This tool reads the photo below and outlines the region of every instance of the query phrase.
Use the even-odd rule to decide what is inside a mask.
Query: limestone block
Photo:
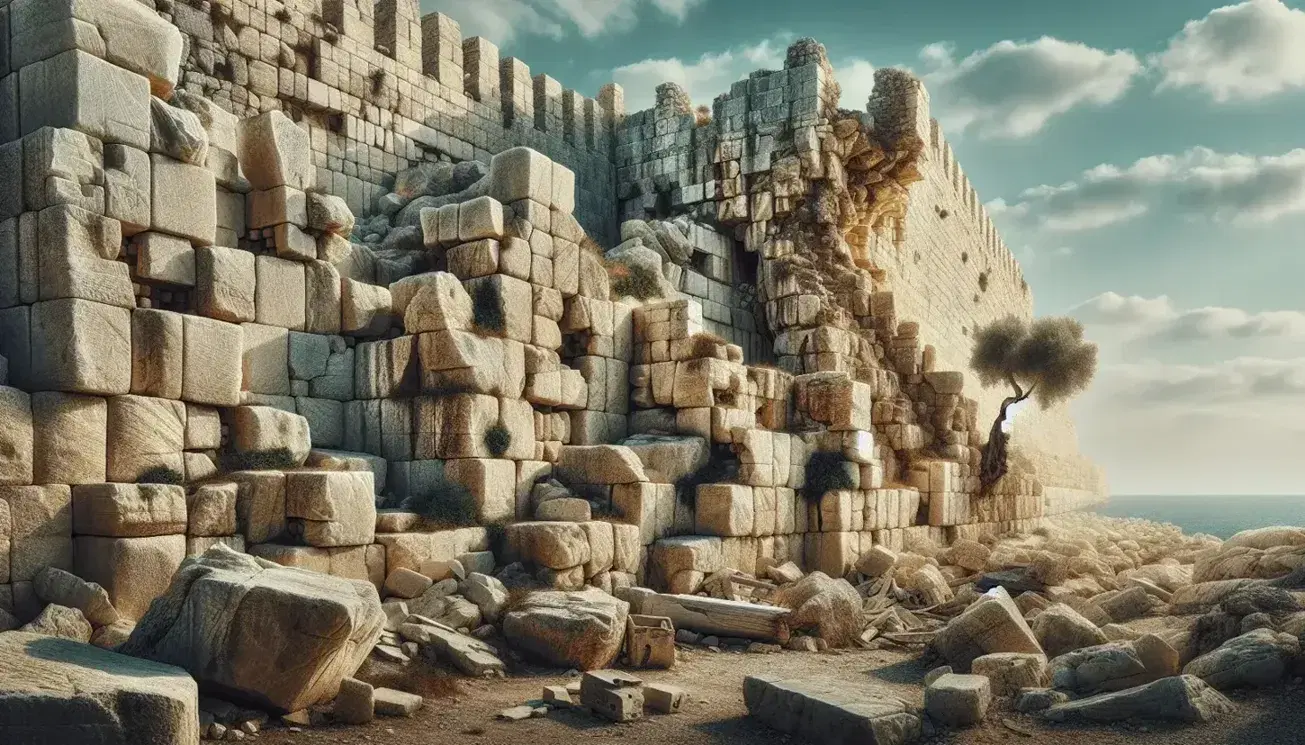
[[[619,523],[612,523],[613,535],[613,571],[632,574],[642,571],[643,547],[638,526]]]
[[[306,279],[306,308],[305,331],[317,334],[339,334],[341,327],[341,315],[342,293],[340,272],[334,266],[324,261],[313,261],[304,263]]]
[[[509,525],[507,529],[507,541],[512,556],[519,560],[538,566],[558,570],[581,566],[588,562],[591,556],[587,534],[579,524],[559,522],[523,522]]]
[[[752,534],[755,517],[755,499],[752,487],[733,484],[703,484],[697,488],[696,511],[696,532],[706,535],[725,536],[748,536]]]
[[[515,465],[512,461],[495,459],[464,458],[447,461],[445,465],[445,474],[448,479],[464,486],[472,493],[477,505],[478,521],[487,524],[511,519],[515,512]]]
[[[344,410],[342,402],[326,399],[303,397],[296,397],[296,411],[308,421],[313,448],[337,448],[342,446],[344,435]]]
[[[261,324],[295,330],[304,330],[306,323],[306,272],[302,263],[267,255],[258,255],[256,259],[256,274],[257,282],[255,290],[256,311],[255,320]]]
[[[72,488],[73,530],[75,534],[111,537],[140,537],[185,534],[187,527],[187,507],[185,489],[179,485],[161,484],[105,483],[79,485]]]
[[[185,558],[186,540],[183,535],[120,538],[92,536],[80,536],[74,539],[76,573],[84,579],[98,584],[107,591],[114,606],[123,617],[132,620],[141,619],[154,599],[164,594],[174,574]]]
[[[255,294],[256,282],[255,255],[249,252],[232,248],[212,247],[195,248],[196,292],[197,311],[205,316],[232,323],[253,322],[256,316]]]
[[[288,454],[288,460],[295,465],[303,463],[311,448],[307,421],[302,416],[266,406],[241,406],[234,408],[231,425],[232,443],[236,451],[246,453],[266,453],[285,450]]]
[[[186,496],[187,535],[195,537],[214,537],[231,535],[237,533],[237,504],[240,485],[232,481],[225,481],[201,484]]]
[[[550,206],[554,209],[568,215],[574,212],[576,200],[575,187],[575,175],[572,170],[555,162],[552,169],[552,182]]]
[[[341,329],[344,334],[359,336],[375,336],[384,334],[390,327],[392,319],[391,309],[392,305],[391,293],[388,288],[365,283],[346,278],[341,281]]]
[[[151,155],[152,201],[151,229],[186,238],[201,246],[211,245],[215,242],[217,226],[217,200],[216,181],[213,174],[205,168],[176,161],[161,155]]]
[[[29,582],[42,567],[49,566],[69,570],[73,568],[71,535],[72,523],[71,490],[69,486],[0,486],[0,500],[7,502],[10,524],[9,531],[10,541],[9,580],[14,583]]]
[[[445,253],[449,272],[461,279],[470,279],[492,275],[499,271],[501,260],[501,245],[497,240],[486,239],[454,246]]]
[[[302,227],[306,226],[308,221],[308,197],[303,191],[285,186],[280,186],[272,189],[252,192],[246,197],[247,213],[247,227],[253,229],[271,228],[287,223]]]
[[[535,509],[534,520],[549,522],[566,522],[585,523],[592,518],[591,505],[587,500],[570,497],[561,497],[540,502]]]
[[[272,111],[241,122],[239,129],[239,160],[246,178],[255,189],[266,190],[285,185],[303,192],[315,186],[316,171],[312,159],[311,144],[308,133],[280,111]]]
[[[186,536],[186,558],[202,555],[218,544],[240,553],[246,553],[246,545],[244,537],[239,535],[232,536]]]
[[[34,450],[33,401],[29,394],[14,388],[0,386],[0,484],[11,485],[27,485],[33,483],[34,469]]]
[[[238,484],[236,511],[238,529],[250,544],[265,543],[282,537],[286,531],[286,481],[284,473],[277,471],[248,471],[229,474],[230,478]]]
[[[310,230],[321,233],[327,233],[347,237],[352,233],[355,223],[355,218],[344,199],[333,195],[320,192],[313,192],[308,195],[306,208],[307,226]]]
[[[43,210],[38,216],[36,229],[39,242],[39,278],[41,300],[76,298],[128,308],[136,307],[127,264],[115,260],[121,251],[121,229],[118,222],[69,205],[59,205]]]
[[[286,514],[290,521],[290,530],[308,545],[325,548],[371,544],[375,534],[376,512],[371,472],[329,471],[299,471],[286,473]]]
[[[652,548],[649,559],[650,565],[655,569],[656,575],[664,585],[681,572],[692,571],[708,574],[722,570],[725,565],[721,539],[717,537],[695,536],[682,536],[684,537],[665,538],[656,542]]]
[[[107,430],[107,403],[104,398],[52,392],[34,393],[31,398],[32,409],[34,466],[33,474],[35,483],[79,484],[104,482],[106,476]],[[6,423],[2,438],[16,431],[15,425]]]
[[[177,474],[184,474],[184,462],[180,453],[184,450],[186,408],[180,401],[132,395],[111,397],[108,402],[107,419],[108,444],[107,473],[110,480],[115,482],[134,483],[148,472],[166,469]]]
[[[103,213],[105,205],[104,147],[100,141],[75,130],[45,127],[5,146],[0,152],[8,172],[23,175],[9,181],[0,193],[0,217],[14,217],[25,211],[40,211],[52,206],[66,204],[94,213]]]
[[[1048,683],[1047,662],[1046,658],[1040,654],[999,653],[981,656],[973,661],[971,668],[975,675],[987,677],[991,684],[992,693],[997,696],[1014,697],[1018,695],[1021,689],[1045,687]]]
[[[109,144],[104,147],[105,215],[119,221],[123,236],[131,236],[148,229],[152,223],[152,177],[149,153],[125,145]]]
[[[422,386],[424,390],[435,391],[453,388],[511,398],[521,398],[525,384],[525,367],[524,346],[519,342],[455,331],[445,330],[418,335],[418,356],[422,373]]]
[[[151,99],[151,153],[160,154],[173,160],[201,167],[206,166],[209,148],[208,135],[197,115],[189,110],[173,106],[156,96]]]
[[[131,392],[138,395],[172,399],[181,399],[184,379],[184,322],[182,314],[152,309],[138,308],[131,311],[131,341],[132,373]]]
[[[272,242],[277,256],[287,259],[304,262],[314,261],[317,257],[317,239],[297,226],[289,223],[284,223],[276,226],[273,230]]]
[[[444,272],[435,272],[410,277],[390,286],[394,312],[402,316],[406,333],[411,334],[444,330],[466,330],[472,322],[473,314],[471,297],[455,275]]]
[[[280,327],[246,323],[241,325],[242,357],[241,390],[262,394],[285,396],[291,393],[289,366],[289,331]]]
[[[406,533],[378,534],[376,540],[385,547],[385,572],[391,572],[400,567],[418,570],[428,561],[449,561],[470,551],[480,551],[488,548],[488,536],[485,528],[474,527],[423,533]]]
[[[613,569],[615,558],[615,549],[613,524],[602,521],[579,522],[580,527],[587,536],[590,549],[590,559],[584,564],[585,578],[590,579],[603,572]],[[565,500],[552,500],[546,504]]]
[[[16,69],[72,49],[80,49],[147,78],[154,95],[168,99],[178,81],[184,43],[180,31],[149,8],[136,3],[117,0],[61,0],[53,3],[19,2],[14,4],[11,25],[14,38],[12,66]]]
[[[563,446],[555,471],[558,478],[567,483],[604,485],[636,483],[648,480],[642,463],[630,448],[617,445],[595,445],[591,446]]]
[[[406,336],[380,342],[360,343],[355,347],[355,361],[354,374],[356,398],[363,399],[389,398],[410,393],[416,388],[417,363],[414,340],[425,337]]]
[[[504,212],[502,203],[488,196],[482,196],[460,204],[458,234],[459,240],[465,243],[485,239],[501,240],[504,235]]]
[[[184,359],[181,397],[188,402],[216,406],[234,406],[239,404],[243,378],[243,362],[244,334],[241,326],[199,316],[185,315],[184,320]]]
[[[979,724],[984,718],[993,697],[989,679],[981,675],[967,675],[947,673],[934,680],[925,690],[925,710],[932,720],[946,726],[960,727]]]
[[[905,745],[919,739],[922,727],[919,715],[903,700],[871,685],[831,680],[826,676],[803,679],[787,679],[779,675],[746,676],[743,685],[744,700],[750,715],[771,727],[801,741],[828,743],[876,742],[885,745]]]
[[[1042,654],[1042,650],[1035,636],[1004,588],[999,587],[989,591],[940,631],[934,642],[942,657],[957,670],[968,671],[972,660],[985,654],[1008,652]]]
[[[146,78],[79,50],[71,50],[23,67],[19,74],[20,108],[20,133],[26,135],[47,126],[77,130],[104,142],[127,145],[140,150],[148,150],[150,142],[150,85]]]
[[[523,147],[517,147],[502,152],[492,157],[488,185],[488,195],[504,204],[523,199],[529,199],[548,205],[553,201],[554,187],[553,162],[539,152]]]
[[[189,240],[157,232],[143,232],[133,238],[137,253],[137,276],[141,279],[188,287],[194,286],[196,281],[195,264],[195,252]]]

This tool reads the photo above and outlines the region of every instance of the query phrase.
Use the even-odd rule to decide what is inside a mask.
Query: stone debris
[[[1220,691],[1241,687],[1267,686],[1279,682],[1300,653],[1300,645],[1297,637],[1290,634],[1276,632],[1268,628],[1259,628],[1227,641],[1218,648],[1187,663],[1182,669],[1183,675],[1194,675]]]
[[[387,688],[374,688],[373,693],[374,710],[376,715],[395,717],[410,717],[424,705],[424,699],[418,695]]]
[[[992,699],[992,692],[989,679],[982,675],[946,673],[933,680],[925,689],[924,710],[932,720],[945,726],[962,727],[977,724],[984,719]]]
[[[744,699],[750,715],[783,733],[812,742],[843,743],[865,742],[869,732],[874,742],[886,745],[906,745],[919,739],[922,732],[921,713],[912,711],[905,702],[883,691],[862,683],[827,680],[788,680],[778,676],[747,676],[744,681]]]
[[[1102,722],[1112,722],[1138,718],[1196,723],[1209,722],[1233,710],[1234,703],[1195,676],[1181,675],[1165,678],[1137,687],[1056,704],[1045,710],[1044,716],[1051,721],[1065,721],[1077,718]]]
[[[593,589],[580,592],[533,592],[503,614],[503,636],[513,648],[554,666],[590,670],[605,668],[620,654],[630,604]]]

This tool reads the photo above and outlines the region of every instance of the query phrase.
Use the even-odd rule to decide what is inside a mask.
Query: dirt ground
[[[781,671],[794,677],[830,677],[862,682],[867,679],[918,705],[922,703],[921,679],[928,670],[915,653],[864,650],[824,653],[739,654],[696,649],[685,651],[674,670],[637,672],[646,681],[663,681],[685,688],[691,699],[680,713],[619,725],[606,723],[579,712],[556,710],[544,718],[513,722],[496,720],[499,711],[539,698],[543,685],[563,685],[570,679],[557,675],[517,677],[492,681],[461,681],[452,697],[431,700],[411,719],[382,718],[363,727],[328,726],[292,732],[273,724],[259,736],[258,742],[279,745],[359,744],[410,745],[538,745],[557,743],[621,743],[625,745],[678,745],[796,743],[800,740],[782,735],[749,718],[741,695],[745,675]],[[1176,726],[1136,723],[1099,727],[1057,725],[995,707],[983,727],[939,734],[927,741],[944,745],[988,745],[1028,743],[1042,745],[1305,745],[1305,686],[1290,684],[1278,689],[1230,696],[1240,705],[1234,714],[1209,725]]]

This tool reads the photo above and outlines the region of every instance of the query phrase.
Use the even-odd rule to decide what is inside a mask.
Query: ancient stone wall
[[[494,42],[478,37],[464,38],[456,21],[440,13],[422,16],[416,0],[382,0],[375,4],[346,0],[216,0],[194,3],[178,0],[159,9],[182,31],[187,44],[180,87],[204,96],[241,118],[271,110],[284,110],[310,130],[320,184],[345,199],[356,215],[369,215],[395,173],[426,160],[487,161],[494,154],[516,146],[528,146],[569,167],[577,176],[577,218],[595,237],[611,239],[615,233],[611,139],[613,127],[624,114],[623,94],[617,85],[604,86],[596,99],[583,96],[520,60],[501,56]]]

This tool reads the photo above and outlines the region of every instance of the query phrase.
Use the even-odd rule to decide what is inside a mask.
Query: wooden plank
[[[786,620],[790,612],[785,608],[695,596],[659,594],[645,598],[642,610],[643,614],[670,618],[677,629],[682,628],[699,633],[780,643],[787,642],[791,634]]]

